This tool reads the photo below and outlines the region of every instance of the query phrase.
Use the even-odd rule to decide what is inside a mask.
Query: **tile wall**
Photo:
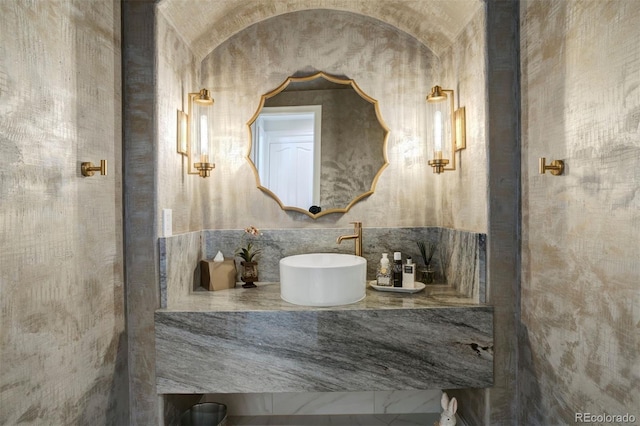
[[[435,413],[440,411],[440,399],[442,394],[440,390],[428,390],[418,391],[405,391],[324,392],[290,393],[232,394],[206,394],[202,402],[217,402],[227,405],[229,416],[304,415],[338,415],[373,414]]]

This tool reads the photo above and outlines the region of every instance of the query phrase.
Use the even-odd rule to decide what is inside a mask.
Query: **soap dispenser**
[[[378,266],[377,271],[376,278],[378,286],[391,286],[391,271],[389,266],[390,262],[388,258],[388,253],[382,253],[382,257]]]
[[[403,272],[402,257],[401,252],[394,252],[393,276],[392,277],[394,287],[403,287]]]
[[[407,257],[406,265],[403,265],[403,287],[408,288],[415,288],[415,281],[416,273],[415,264],[413,264],[411,257]]]

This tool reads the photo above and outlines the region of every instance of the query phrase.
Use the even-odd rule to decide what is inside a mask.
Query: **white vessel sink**
[[[280,274],[281,298],[287,302],[298,305],[313,306],[335,306],[355,303],[365,298],[366,284],[366,259],[356,255],[328,253],[314,253],[286,257],[280,260]]]

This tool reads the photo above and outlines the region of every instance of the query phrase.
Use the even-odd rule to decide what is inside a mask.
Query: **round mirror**
[[[377,101],[365,94],[353,80],[340,78],[320,72],[306,77],[290,77],[274,90],[262,96],[256,112],[248,123],[250,139],[250,145],[247,157],[254,170],[258,187],[276,200],[282,209],[301,212],[315,218],[331,213],[345,213],[357,202],[372,194],[382,170],[388,165],[386,147],[389,131],[380,115]]]

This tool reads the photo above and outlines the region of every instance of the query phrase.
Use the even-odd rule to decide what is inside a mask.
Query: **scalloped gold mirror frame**
[[[380,111],[378,101],[371,97],[361,90],[354,80],[334,76],[321,71],[307,76],[293,76],[289,77],[275,89],[261,96],[260,101],[255,113],[247,123],[249,138],[248,150],[245,157],[249,163],[253,171],[259,189],[274,199],[278,204],[282,210],[302,213],[314,219],[333,213],[346,213],[357,203],[374,193],[378,181],[383,171],[389,164],[387,153],[387,145],[390,131],[382,117]],[[351,86],[360,97],[369,103],[373,105],[376,117],[384,133],[382,150],[384,162],[375,175],[373,179],[369,190],[356,196],[343,208],[332,208],[314,214],[307,210],[298,207],[285,205],[279,197],[272,191],[261,184],[259,172],[251,157],[253,144],[252,125],[258,118],[267,100],[275,96],[283,91],[292,83],[308,82],[319,78],[322,78],[333,83]]]

